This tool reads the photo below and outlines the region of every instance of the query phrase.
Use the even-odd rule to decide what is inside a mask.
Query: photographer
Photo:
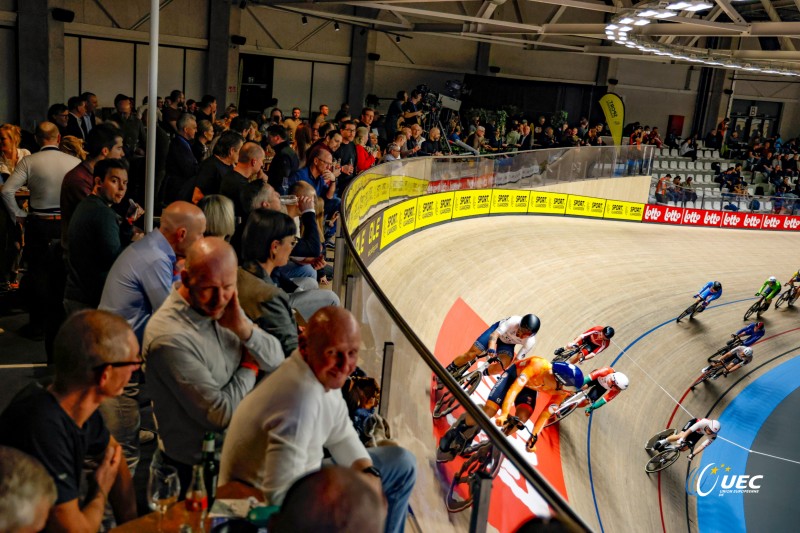
[[[422,92],[418,89],[414,89],[411,93],[410,99],[402,104],[403,116],[405,126],[409,126],[420,123],[423,112],[422,110],[418,110],[418,105],[423,96]]]

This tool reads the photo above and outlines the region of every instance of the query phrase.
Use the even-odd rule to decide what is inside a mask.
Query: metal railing
[[[800,212],[800,197],[791,193],[779,196],[771,195],[736,194],[723,191],[716,187],[700,187],[690,190],[672,191],[668,190],[663,194],[656,194],[656,188],[655,183],[651,188],[650,197],[653,202],[658,204],[709,210],[724,211],[733,211],[750,213],[796,215]]]

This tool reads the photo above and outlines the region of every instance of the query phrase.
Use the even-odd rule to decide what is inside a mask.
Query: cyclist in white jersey
[[[681,431],[664,439],[657,441],[652,448],[659,451],[668,443],[674,443],[681,447],[688,446],[690,450],[689,458],[690,460],[701,452],[715,440],[721,428],[720,421],[713,419],[701,419],[693,418],[683,427]],[[704,435],[707,437],[697,450],[693,449]]]

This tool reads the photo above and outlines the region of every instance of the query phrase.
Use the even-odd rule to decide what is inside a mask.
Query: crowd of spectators
[[[353,120],[346,105],[330,121],[327,105],[306,120],[297,108],[286,119],[277,107],[256,120],[238,115],[233,105],[218,115],[214,96],[187,101],[179,89],[156,102],[156,229],[146,235],[142,232],[148,102],[138,109],[127,95],[116,96],[113,109],[100,109],[97,97],[89,92],[52,106],[31,136],[11,123],[0,126],[0,182],[3,202],[0,211],[0,290],[19,294],[30,310],[24,335],[45,341],[51,378],[25,388],[0,415],[0,474],[9,467],[7,458],[23,452],[30,483],[7,487],[5,474],[0,499],[26,497],[31,504],[12,517],[0,504],[0,524],[56,530],[75,528],[92,531],[137,517],[132,475],[143,466],[168,465],[176,469],[185,493],[206,432],[216,434],[223,465],[222,481],[244,481],[265,492],[269,504],[280,505],[293,482],[320,468],[325,452],[356,474],[345,478],[357,495],[369,490],[375,517],[341,517],[342,523],[368,523],[367,531],[403,531],[416,470],[415,456],[395,444],[368,451],[359,439],[340,388],[356,369],[361,341],[358,324],[333,292],[320,286],[332,275],[325,248],[332,247],[344,186],[382,157],[381,139],[372,129],[375,111],[367,107]],[[270,417],[276,424],[261,434],[246,436],[228,427],[252,426],[249,417]],[[140,464],[142,439],[156,437],[159,445],[151,464]],[[279,523],[293,523],[296,501],[279,513]],[[141,420],[143,401],[151,403],[154,420]],[[281,393],[264,405],[259,396],[288,388],[293,394]],[[83,482],[85,467],[91,472],[88,486]]]

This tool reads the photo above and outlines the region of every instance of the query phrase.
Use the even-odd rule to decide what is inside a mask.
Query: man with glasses
[[[348,121],[343,124],[341,131],[342,141],[339,147],[333,155],[334,159],[339,160],[341,167],[340,181],[337,186],[337,192],[340,197],[344,189],[355,176],[356,150],[354,140],[357,126],[355,121]]]
[[[57,493],[56,503],[49,513],[48,530],[72,530],[99,531],[106,503],[110,501],[118,524],[136,518],[136,501],[130,472],[121,454],[121,448],[109,433],[97,408],[103,401],[120,395],[133,372],[141,366],[136,338],[128,324],[121,318],[104,311],[89,310],[75,313],[64,323],[55,339],[55,376],[53,384],[46,388],[34,383],[16,396],[0,417],[0,444],[11,446],[30,454],[42,463],[55,482]],[[93,474],[88,493],[84,499],[80,487],[86,457],[96,458],[99,465]]]
[[[339,211],[341,204],[341,199],[336,196],[337,186],[337,179],[333,172],[333,161],[334,157],[329,150],[323,147],[317,147],[312,150],[307,159],[308,163],[305,167],[297,171],[290,179],[290,187],[301,180],[313,186],[318,197],[324,199],[324,208],[325,218],[329,220]],[[344,175],[344,167],[342,167],[342,175]]]

